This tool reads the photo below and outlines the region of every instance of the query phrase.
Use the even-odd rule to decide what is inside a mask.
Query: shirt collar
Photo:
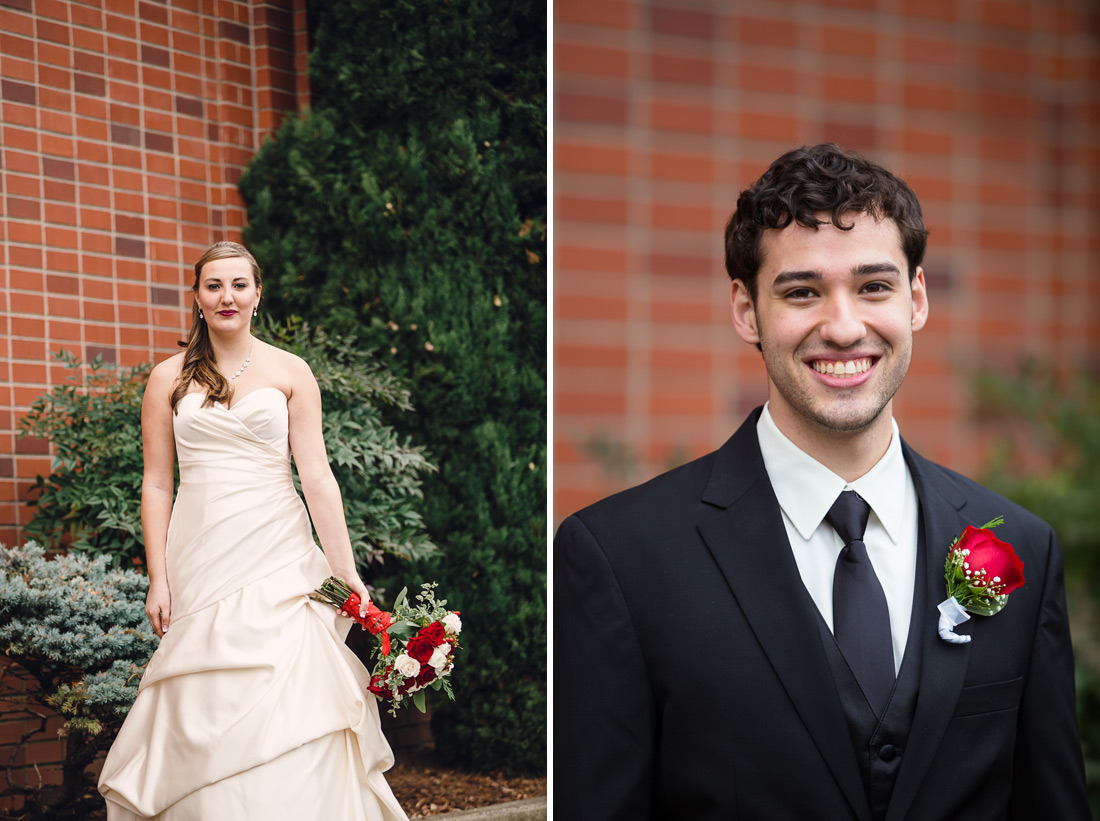
[[[847,489],[854,490],[868,503],[893,543],[897,544],[901,535],[907,474],[896,421],[891,418],[892,436],[887,451],[869,472],[850,483],[800,449],[779,430],[771,416],[769,408],[766,403],[757,424],[758,439],[765,467],[780,506],[803,538],[809,540],[841,492]]]

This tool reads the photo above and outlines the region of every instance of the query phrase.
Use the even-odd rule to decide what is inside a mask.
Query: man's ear
[[[740,279],[734,279],[731,284],[731,290],[730,301],[733,325],[739,336],[747,343],[759,346],[760,338],[755,309],[752,297],[746,284]]]
[[[929,308],[927,292],[923,269],[918,267],[915,275],[911,283],[911,292],[913,309],[912,322],[912,331],[919,331],[926,323],[928,316]]]

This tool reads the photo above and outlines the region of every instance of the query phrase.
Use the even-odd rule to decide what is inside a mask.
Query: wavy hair
[[[831,223],[841,230],[852,230],[853,222],[844,223],[844,216],[867,214],[877,219],[891,219],[898,225],[911,282],[925,254],[928,233],[924,226],[921,207],[912,189],[904,182],[879,165],[830,143],[795,149],[779,157],[755,183],[741,193],[725,230],[725,265],[730,278],[742,280],[755,301],[757,275],[762,261],[761,240],[765,229],[783,230],[793,222],[816,229],[818,225]],[[817,214],[829,214],[829,220],[819,219]]]
[[[174,413],[179,402],[194,383],[206,389],[205,407],[216,402],[227,402],[232,394],[232,387],[217,367],[206,321],[200,318],[197,302],[192,301],[192,324],[187,340],[177,343],[184,348],[184,362],[170,399],[171,407]],[[190,291],[197,294],[202,267],[211,260],[238,257],[248,260],[257,289],[262,286],[261,270],[255,259],[245,247],[235,242],[221,241],[209,246],[194,265],[194,280]]]

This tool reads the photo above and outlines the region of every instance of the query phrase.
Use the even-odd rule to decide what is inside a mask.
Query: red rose
[[[443,644],[446,638],[445,633],[445,628],[440,622],[436,621],[422,628],[418,632],[418,636],[423,637],[431,641],[433,647]]]
[[[434,669],[428,665],[424,665],[418,675],[414,678],[407,679],[399,685],[398,692],[403,695],[421,688],[435,680],[436,676]]]
[[[422,664],[426,664],[429,660],[434,652],[435,646],[427,636],[418,635],[409,640],[406,647],[406,654],[415,659]]]
[[[968,550],[969,554],[964,558],[973,580],[985,582],[982,586],[997,585],[996,593],[1007,595],[1023,585],[1025,581],[1023,574],[1024,565],[1014,551],[1011,545],[998,539],[989,529],[967,526],[955,547],[959,551]],[[978,571],[985,571],[979,578]]]
[[[385,677],[392,672],[392,667],[387,666],[381,674],[372,675],[368,690],[377,696],[384,699],[392,699],[392,692],[384,686]]]

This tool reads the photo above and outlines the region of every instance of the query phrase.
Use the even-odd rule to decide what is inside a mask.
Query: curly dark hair
[[[725,230],[725,250],[726,268],[731,280],[742,279],[754,300],[756,296],[756,279],[761,262],[760,241],[766,229],[782,230],[794,221],[807,228],[830,223],[842,230],[851,230],[853,223],[844,224],[843,217],[863,213],[879,219],[892,219],[898,226],[911,282],[924,256],[928,233],[924,226],[921,207],[912,189],[904,182],[879,165],[830,143],[795,149],[779,157],[755,183],[741,193]],[[829,220],[818,219],[817,214],[829,214]]]

